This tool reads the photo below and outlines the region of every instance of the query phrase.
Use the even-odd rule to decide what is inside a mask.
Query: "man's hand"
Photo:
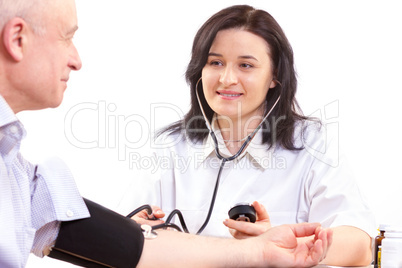
[[[308,267],[316,265],[324,259],[332,242],[332,230],[328,229],[322,229],[319,223],[300,223],[302,224],[284,225],[272,228],[271,228],[265,233],[257,237],[261,239],[261,245],[265,247],[264,252],[267,262],[270,267]],[[309,239],[300,239],[300,238],[312,237]]]
[[[262,234],[272,227],[271,225],[268,213],[263,205],[256,201],[255,200],[252,204],[256,212],[257,219],[255,223],[241,221],[237,221],[228,219],[223,222],[226,227],[227,225],[232,236],[237,239],[242,239],[247,238],[253,236],[257,236]]]

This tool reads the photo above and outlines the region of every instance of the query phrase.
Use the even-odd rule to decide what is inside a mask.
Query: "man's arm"
[[[138,267],[274,267],[310,267],[316,265],[324,258],[332,240],[332,232],[329,230],[322,230],[318,224],[298,224],[294,225],[285,225],[273,228],[260,236],[242,240],[207,237],[186,234],[173,231],[158,231],[158,238],[151,240],[145,240],[142,255],[139,262]],[[301,242],[297,237],[305,237],[312,236],[310,240]]]
[[[319,263],[325,256],[332,239],[332,232],[328,230],[322,230],[319,224],[308,224],[288,225],[272,228],[260,236],[242,240],[196,236],[180,232],[159,230],[157,237],[151,240],[145,239],[139,225],[132,220],[88,200],[84,200],[91,214],[90,218],[68,222],[62,222],[57,240],[49,255],[50,257],[87,267],[145,267],[207,267],[230,267],[259,266],[308,267]],[[310,237],[307,239],[296,239],[300,237]]]

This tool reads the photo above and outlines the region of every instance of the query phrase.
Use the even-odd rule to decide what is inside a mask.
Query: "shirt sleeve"
[[[57,236],[61,221],[70,221],[90,217],[89,212],[77,188],[72,175],[67,166],[59,158],[52,158],[41,163],[36,167],[32,185],[31,195],[32,203],[31,209],[32,215],[32,226],[37,230],[31,252],[40,257],[43,257],[43,251],[54,243]]]
[[[61,222],[57,221],[53,221],[53,222],[48,223],[42,227],[38,230],[36,232],[33,245],[31,251],[33,254],[37,256],[42,258],[47,254],[45,253],[49,253],[51,248],[53,247],[58,236]]]
[[[374,215],[369,208],[360,190],[356,181],[353,177],[346,163],[341,163],[342,166],[335,168],[329,168],[326,170],[322,167],[313,171],[311,175],[316,181],[310,191],[311,205],[309,221],[316,222],[321,222],[324,227],[331,227],[346,225],[353,226],[363,230],[371,236],[376,236],[375,220]]]
[[[340,154],[338,149],[339,145],[336,139],[330,135],[325,135],[323,140],[322,136],[310,143],[314,149],[309,152],[313,159],[305,189],[308,189],[306,195],[310,205],[309,222],[320,222],[325,227],[334,227],[343,225],[356,227],[364,231],[372,237],[376,235],[376,223],[374,215],[367,203],[364,195],[360,190],[351,168],[348,163],[346,157]]]

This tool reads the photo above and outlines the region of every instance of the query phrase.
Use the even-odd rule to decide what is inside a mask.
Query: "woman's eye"
[[[244,63],[239,65],[241,66],[239,67],[246,68],[250,68],[254,67],[250,64]]]
[[[211,60],[210,65],[215,66],[220,66],[223,64],[221,62],[217,61],[212,61]]]

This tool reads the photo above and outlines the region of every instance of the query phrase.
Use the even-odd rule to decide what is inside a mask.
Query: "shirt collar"
[[[262,144],[262,129],[259,129],[252,140],[245,150],[238,158],[233,161],[237,163],[244,157],[249,157],[252,162],[256,164],[261,168],[265,170],[271,166],[272,157],[276,146],[272,146],[269,150],[267,144]],[[216,117],[214,114],[211,124],[212,129],[214,132],[218,142],[218,147],[221,155],[225,157],[229,157],[232,155],[227,148],[224,143],[219,127],[217,123]],[[216,156],[215,151],[215,145],[210,134],[208,137],[204,139],[203,146],[203,158],[201,162],[198,162],[198,166],[208,158]]]
[[[4,98],[0,95],[0,128],[11,123],[18,121],[17,117],[16,116],[9,105],[7,103]]]
[[[19,149],[19,145],[21,141],[25,136],[26,132],[21,122],[19,121],[14,113],[3,97],[0,94],[0,153],[3,155],[8,155],[15,148]]]

